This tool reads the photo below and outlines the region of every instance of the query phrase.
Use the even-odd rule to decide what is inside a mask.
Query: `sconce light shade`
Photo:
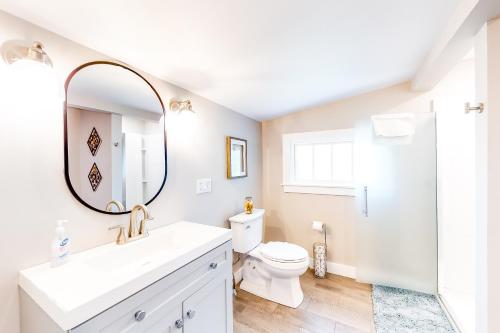
[[[64,92],[59,79],[53,67],[52,61],[44,50],[42,42],[31,42],[15,40],[5,42],[1,45],[0,50],[3,60],[10,66],[5,66],[2,80],[8,81],[8,87],[11,91],[10,96],[12,105],[26,109],[34,107],[40,109],[45,107],[50,108],[54,105],[59,105],[64,99]],[[27,101],[31,101],[29,106]]]
[[[2,56],[4,60],[7,64],[12,64],[20,60],[29,60],[41,63],[51,67],[53,67],[51,60],[43,48],[43,44],[37,41],[30,44],[24,41],[12,40],[4,43],[1,48]]]
[[[169,105],[169,109],[173,112],[178,112],[179,114],[185,111],[189,111],[193,113],[192,105],[190,100],[186,100],[180,101],[182,100],[171,99]]]

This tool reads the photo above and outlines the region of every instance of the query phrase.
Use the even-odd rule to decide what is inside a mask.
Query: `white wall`
[[[486,62],[487,82],[486,100],[487,106],[487,164],[486,168],[487,172],[487,252],[488,316],[488,332],[500,332],[500,316],[498,315],[500,307],[500,202],[500,149],[499,145],[500,141],[500,19],[496,19],[489,22],[487,26],[487,64]]]
[[[500,135],[500,19],[496,18],[484,25],[475,38],[476,62],[476,102],[485,102],[485,112],[476,115],[476,140],[477,196],[476,200],[478,225],[476,237],[477,243],[477,259],[476,270],[479,274],[476,286],[476,312],[477,324],[476,332],[487,332],[495,333],[500,331],[500,318],[498,314],[500,303],[500,247],[500,152],[499,146]]]
[[[0,187],[0,198],[2,239],[0,243],[0,297],[2,305],[0,315],[0,332],[19,333],[19,320],[17,274],[18,270],[48,261],[55,220],[61,218],[69,218],[68,231],[72,238],[72,251],[79,251],[113,241],[116,235],[106,228],[119,223],[127,223],[129,216],[110,216],[97,213],[83,206],[73,197],[65,184],[63,158],[63,112],[61,108],[42,110],[35,108],[14,111],[0,107]],[[168,177],[164,190],[149,207],[154,218],[152,228],[180,220],[189,220],[206,224],[223,226],[226,218],[240,211],[245,196],[254,196],[257,206],[261,206],[261,124],[212,102],[145,74],[158,91],[167,106],[169,99],[175,96],[190,96],[196,113],[193,117],[181,117],[171,114],[167,114],[168,160]],[[0,43],[13,39],[42,40],[55,65],[55,69],[62,81],[76,66],[89,61],[103,59],[107,57],[0,11]],[[249,177],[230,181],[225,178],[225,135],[240,137],[248,139]],[[213,177],[212,194],[195,195],[195,180],[202,177]],[[5,69],[4,63],[0,61],[0,80]],[[0,90],[0,103],[5,96],[4,91]]]
[[[473,104],[475,99],[474,68],[475,64],[473,58],[461,62],[443,79],[435,89],[441,91],[433,102],[436,113],[437,141],[437,191],[439,272],[438,283],[438,290],[449,310],[464,333],[474,332],[475,300],[475,253],[476,206],[475,201],[476,194],[475,187],[475,116],[473,112],[465,115],[464,108],[464,103],[469,102]]]
[[[476,206],[476,219],[477,223],[476,234],[476,270],[477,274],[476,281],[476,300],[475,304],[476,308],[476,332],[487,332],[488,322],[488,278],[487,274],[488,256],[487,257],[488,225],[487,215],[488,199],[487,189],[488,181],[487,167],[488,133],[488,104],[486,104],[486,112],[475,115],[476,121],[475,131],[476,133],[476,198],[475,202]],[[487,27],[486,23],[477,34],[474,41],[475,59],[475,84],[476,102],[483,102],[487,101]]]

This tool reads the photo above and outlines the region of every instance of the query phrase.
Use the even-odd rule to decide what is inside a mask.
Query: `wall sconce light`
[[[25,105],[24,108],[28,108],[29,103],[24,101],[30,100],[32,101],[29,107],[40,107],[54,105],[64,100],[64,94],[63,87],[53,67],[52,61],[45,51],[42,43],[37,41],[31,42],[16,40],[10,40],[1,45],[0,50],[3,60],[8,65],[9,85],[13,95],[13,100],[20,105]]]
[[[188,98],[188,100],[181,100],[171,99],[169,105],[169,109],[173,112],[177,112],[180,114],[185,111],[189,111],[193,113],[194,113],[191,102]]]
[[[8,41],[3,44],[1,50],[4,61],[8,64],[12,64],[18,61],[22,60],[26,60],[38,62],[48,66],[53,67],[51,60],[43,48],[43,43],[36,41],[30,44],[22,41]]]

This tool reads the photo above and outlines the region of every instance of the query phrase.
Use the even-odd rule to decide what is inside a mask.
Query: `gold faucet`
[[[116,240],[116,244],[121,245],[131,241],[137,240],[148,236],[148,232],[146,226],[146,222],[153,219],[150,215],[146,205],[138,204],[133,207],[131,211],[128,233],[124,234],[125,226],[123,225],[119,225],[109,228],[109,230],[115,229],[119,229],[119,233]],[[142,210],[143,216],[139,224],[139,228],[137,230],[137,213]]]
[[[112,200],[107,204],[106,209],[107,212],[111,212],[112,211],[112,207],[113,205],[117,208],[119,212],[124,212],[125,210],[125,208],[121,202],[117,200]]]
[[[133,207],[131,211],[129,227],[128,234],[129,239],[139,236],[147,236],[147,231],[145,227],[145,224],[147,221],[152,219],[146,206],[141,204],[138,204]],[[139,230],[137,230],[137,215],[139,211],[143,211],[143,219],[140,220]]]

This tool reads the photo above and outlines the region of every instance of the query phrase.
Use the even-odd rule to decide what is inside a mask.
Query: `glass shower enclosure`
[[[408,137],[379,137],[374,134],[372,123],[369,119],[358,124],[355,130],[355,163],[357,219],[356,223],[357,247],[357,279],[362,282],[407,289],[434,294],[437,292],[437,223],[436,192],[436,133],[435,114],[431,112],[414,113],[413,121],[416,133]]]

